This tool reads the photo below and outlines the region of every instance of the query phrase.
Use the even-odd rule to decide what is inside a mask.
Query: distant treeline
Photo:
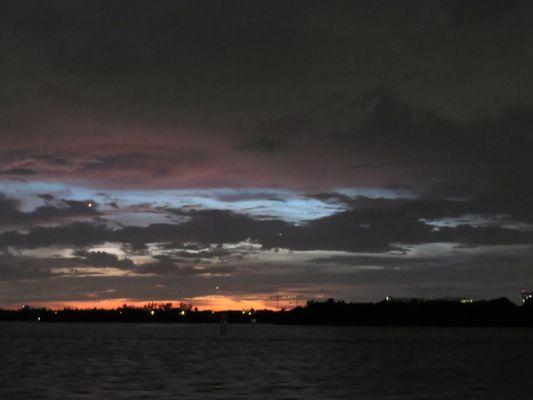
[[[376,303],[350,303],[331,299],[324,301],[309,301],[305,306],[287,310],[275,311],[271,310],[207,311],[201,311],[187,304],[174,306],[170,303],[163,304],[151,303],[141,307],[124,306],[116,309],[72,309],[54,310],[25,306],[18,310],[0,310],[0,321],[67,322],[141,322],[172,323],[218,323],[223,317],[230,323],[264,323],[310,325],[394,326],[533,326],[533,304],[518,306],[504,297],[496,300],[466,302],[443,300],[389,300]]]

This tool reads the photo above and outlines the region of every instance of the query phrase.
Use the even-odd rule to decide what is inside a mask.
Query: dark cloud
[[[25,168],[12,168],[10,169],[2,170],[0,171],[0,175],[17,175],[26,176],[35,175],[38,173],[37,172],[31,169]]]
[[[48,221],[59,220],[80,217],[95,217],[101,214],[97,209],[97,204],[91,200],[84,201],[68,200],[59,200],[54,204],[48,204],[40,206],[29,212],[24,212],[19,209],[20,204],[19,200],[13,199],[0,194],[0,224],[8,225],[19,224],[24,224],[31,225]],[[43,195],[48,198],[48,195]]]
[[[533,179],[533,170],[528,156],[533,150],[533,108],[518,108],[502,110],[494,116],[461,121],[444,118],[422,106],[413,106],[396,95],[380,91],[356,97],[346,96],[284,118],[261,128],[275,137],[280,135],[288,138],[317,157],[323,157],[321,164],[330,168],[341,163],[338,177],[352,176],[356,179],[368,179],[369,175],[381,180],[380,186],[384,185],[391,176],[404,177],[396,184],[413,187],[417,192],[447,197],[477,198],[488,207],[501,208],[501,212],[521,213],[524,217],[529,208],[525,205],[533,199],[533,194],[528,183]],[[358,158],[363,161],[354,164],[350,157]],[[323,149],[313,149],[315,143]]]
[[[51,154],[33,154],[32,153],[31,158],[42,161],[44,163],[54,166],[66,166],[71,162],[68,158],[55,155]]]
[[[463,214],[468,208],[460,202],[446,201],[432,203],[416,202],[361,198],[362,206],[297,225],[276,219],[261,220],[226,210],[190,210],[169,209],[173,214],[189,217],[185,222],[178,224],[153,224],[147,227],[129,226],[114,230],[108,228],[103,224],[98,225],[79,222],[57,227],[35,227],[27,233],[7,232],[0,234],[0,246],[28,247],[32,248],[51,245],[84,246],[106,242],[116,242],[134,246],[140,243],[172,243],[176,241],[209,244],[235,243],[250,240],[260,243],[267,249],[278,248],[287,248],[295,250],[326,250],[376,252],[395,250],[399,243],[412,244],[438,242],[450,242],[468,245],[532,243],[532,232],[498,226],[482,226],[460,225],[453,227],[435,227],[424,222],[422,218],[446,217]]]
[[[86,263],[93,266],[116,267],[126,269],[130,268],[134,265],[133,261],[127,258],[119,259],[115,254],[111,254],[103,251],[94,251],[78,250],[74,252],[75,256],[80,258]]]
[[[257,137],[248,140],[236,146],[236,150],[249,152],[253,152],[269,154],[273,154],[286,151],[290,149],[290,146],[282,141],[277,139],[265,137]]]
[[[284,202],[285,200],[286,193],[281,193],[270,190],[252,190],[242,189],[237,191],[216,191],[212,194],[214,198],[221,201],[228,202],[233,202],[251,200],[264,200]]]
[[[408,165],[409,163],[407,162],[397,161],[395,162],[391,162],[369,163],[371,162],[365,163],[359,163],[353,164],[345,167],[343,168],[353,170],[366,169],[382,168],[399,167],[403,167]]]
[[[458,0],[441,0],[439,3],[441,8],[449,14],[451,22],[461,27],[475,28],[481,24],[492,24],[502,19],[506,18],[510,14],[519,10],[524,9],[528,2],[524,0],[488,0],[483,3],[483,7],[479,7],[479,3],[474,0],[468,0],[464,1]]]
[[[104,225],[97,225],[89,223],[75,222],[64,226],[48,227],[36,227],[31,229],[29,233],[24,234],[13,231],[6,232],[1,235],[0,244],[2,248],[9,246],[25,247],[32,248],[59,245],[83,247],[90,244],[100,243],[106,240],[113,232],[106,229]]]
[[[49,201],[53,200],[56,198],[53,195],[49,194],[41,194],[37,196],[44,200]]]
[[[49,260],[43,259],[34,259],[26,257],[18,257],[5,252],[0,255],[0,282],[5,281],[9,281],[17,279],[43,279],[51,276],[50,270],[51,268]]]
[[[332,192],[325,192],[323,193],[319,193],[307,195],[307,197],[325,202],[343,204],[350,207],[354,206],[356,201],[354,198],[340,193]]]
[[[7,197],[3,195],[0,195],[0,221],[6,222],[14,218],[12,216],[19,214],[19,201],[16,199]]]
[[[185,165],[197,162],[204,158],[204,155],[186,148],[181,154],[175,153],[171,155],[167,155],[162,151],[152,154],[142,153],[129,153],[117,154],[99,158],[83,165],[80,170],[88,172],[127,170],[129,171],[138,170],[157,176],[162,176],[170,174],[173,168],[180,165]]]
[[[148,245],[144,242],[135,241],[131,243],[123,243],[121,246],[121,250],[125,252],[126,254],[131,255],[147,255],[149,254],[148,249]]]
[[[234,272],[236,268],[228,265],[216,266],[199,266],[192,264],[186,264],[168,256],[157,256],[155,262],[138,265],[135,270],[137,273],[144,274],[169,275],[174,276],[188,276],[211,275],[222,275]]]
[[[4,301],[15,298],[21,301],[81,300],[119,298],[141,299],[150,298],[181,298],[216,294],[215,286],[223,287],[224,293],[230,293],[234,296],[273,293],[281,287],[290,287],[307,298],[326,293],[352,297],[359,300],[383,298],[387,295],[402,297],[417,296],[442,296],[451,293],[479,298],[506,295],[512,298],[517,294],[516,288],[531,279],[530,257],[532,251],[514,246],[502,254],[472,254],[457,252],[452,257],[388,255],[369,256],[365,255],[339,256],[317,259],[304,263],[249,264],[247,260],[229,265],[205,266],[186,263],[168,256],[158,256],[154,261],[132,267],[131,271],[138,275],[122,277],[90,275],[76,264],[74,259],[51,259],[8,256],[0,264],[0,284],[4,284],[0,299]],[[51,267],[65,269],[51,273]]]
[[[161,249],[170,250],[172,257],[179,259],[190,260],[194,260],[195,262],[199,262],[204,259],[223,258],[234,254],[234,253],[223,248],[221,244],[214,246],[203,246],[198,244],[186,243],[164,243],[159,246]]]

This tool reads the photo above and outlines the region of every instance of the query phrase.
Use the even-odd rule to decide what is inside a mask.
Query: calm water
[[[228,337],[220,338],[218,325],[88,324],[0,323],[0,399],[322,399],[530,399],[533,392],[533,330],[522,329],[472,328],[356,328],[288,327],[264,325],[228,325]]]

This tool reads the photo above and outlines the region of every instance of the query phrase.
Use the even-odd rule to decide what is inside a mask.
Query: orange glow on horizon
[[[211,311],[254,309],[258,310],[265,309],[276,310],[276,301],[271,299],[244,298],[240,299],[238,298],[220,295],[213,295],[182,299],[161,299],[149,300],[127,299],[114,299],[78,301],[31,302],[25,305],[36,307],[45,307],[53,310],[66,308],[87,309],[114,309],[119,308],[126,304],[129,306],[141,307],[149,303],[172,303],[175,308],[181,303],[187,303],[201,310],[213,310]],[[8,308],[17,309],[21,308],[23,304],[13,304]],[[280,300],[279,306],[287,308],[287,304],[282,304]]]

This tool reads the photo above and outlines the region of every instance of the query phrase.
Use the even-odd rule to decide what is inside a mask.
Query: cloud
[[[199,266],[194,264],[179,262],[181,261],[169,256],[157,256],[155,262],[140,264],[135,269],[136,272],[142,274],[151,274],[169,276],[181,276],[224,275],[234,272],[236,268],[230,265],[212,266]]]
[[[125,269],[131,268],[134,264],[132,260],[127,258],[119,259],[115,254],[111,254],[103,251],[94,251],[78,250],[74,252],[74,255],[82,260],[89,265],[94,266],[98,266],[115,267]]]
[[[194,260],[195,263],[200,263],[201,260],[219,258],[224,258],[233,255],[233,252],[223,248],[221,244],[214,246],[204,246],[197,244],[185,243],[162,243],[158,247],[165,250],[176,259],[189,260]]]
[[[25,168],[12,168],[10,169],[2,170],[0,171],[0,175],[11,175],[28,176],[35,175],[38,173],[37,172],[31,169]]]
[[[49,221],[66,220],[77,217],[95,217],[101,215],[97,208],[97,204],[91,200],[84,201],[70,200],[59,200],[52,204],[50,203],[43,206],[39,206],[32,211],[26,212],[20,211],[20,201],[16,199],[10,198],[0,193],[0,224],[8,225],[21,224],[31,225]],[[48,200],[52,200],[48,194],[39,196]]]
[[[291,148],[284,142],[280,140],[272,138],[266,137],[255,137],[239,144],[235,148],[236,150],[248,152],[253,152],[269,154],[274,154],[286,151]]]
[[[34,279],[36,280],[46,278],[51,276],[51,267],[50,260],[44,259],[34,259],[27,257],[18,257],[5,252],[0,254],[0,282],[5,281],[9,281],[17,279]]]
[[[50,201],[55,199],[56,198],[53,195],[49,194],[44,193],[46,194],[40,194],[37,196],[46,201]]]
[[[409,244],[439,242],[449,242],[467,245],[531,243],[533,235],[529,231],[494,225],[484,226],[463,225],[439,227],[424,222],[424,218],[430,218],[460,215],[471,210],[469,203],[451,201],[393,200],[358,198],[354,208],[325,217],[312,220],[299,224],[292,224],[279,219],[260,219],[226,210],[208,210],[168,209],[168,212],[185,218],[179,223],[152,224],[148,226],[128,226],[112,230],[102,223],[75,222],[62,226],[32,228],[26,233],[11,231],[0,234],[0,247],[25,247],[32,248],[55,245],[74,246],[86,246],[106,242],[114,242],[137,247],[144,251],[146,243],[162,243],[189,242],[207,245],[213,244],[236,243],[248,240],[261,244],[264,249],[285,248],[295,250],[325,250],[363,252],[381,252],[397,249],[400,244]]]
[[[324,100],[304,110],[287,110],[285,115],[252,123],[233,134],[226,126],[217,137],[202,133],[169,133],[160,126],[153,132],[148,143],[141,140],[150,125],[135,128],[138,132],[124,139],[121,134],[109,134],[92,142],[82,137],[71,147],[58,149],[74,160],[66,167],[53,167],[35,158],[31,147],[44,147],[37,140],[28,142],[28,148],[11,152],[9,165],[29,165],[44,178],[65,179],[69,177],[111,188],[119,181],[123,187],[164,188],[189,187],[276,187],[320,192],[340,187],[383,187],[391,182],[403,187],[411,187],[418,192],[437,193],[441,196],[494,198],[493,202],[512,204],[515,209],[523,209],[532,196],[527,183],[533,176],[533,170],[528,160],[533,144],[530,133],[533,128],[533,109],[526,107],[505,108],[492,115],[465,119],[449,119],[426,107],[409,101],[401,94],[382,89],[361,93],[347,94],[333,100]],[[277,157],[251,158],[251,154],[271,154]]]
[[[323,193],[319,193],[307,195],[308,198],[314,199],[325,202],[330,203],[344,204],[349,207],[356,205],[356,200],[352,197],[340,193],[332,192],[325,192]]]
[[[7,7],[3,26],[21,45],[2,49],[8,55],[6,105],[2,118],[2,147],[11,152],[14,166],[27,160],[42,179],[74,177],[92,182],[133,187],[145,185],[194,187],[214,185],[278,184],[287,187],[314,185],[313,190],[359,184],[364,179],[382,185],[386,176],[405,184],[437,178],[441,182],[462,180],[457,169],[474,166],[465,188],[488,162],[482,158],[491,146],[493,127],[516,129],[515,119],[504,116],[532,110],[526,93],[532,81],[523,79],[532,64],[518,44],[527,42],[532,34],[523,28],[532,7],[525,3],[504,6],[495,2],[482,9],[453,2],[412,3],[408,12],[395,5],[342,4],[337,8],[296,2],[266,10],[261,5],[232,5],[228,18],[222,22],[210,14],[203,20],[193,17],[203,12],[199,4],[176,9],[174,5],[138,5],[121,18],[137,28],[120,37],[115,34],[116,26],[103,11],[78,5],[73,8]],[[75,36],[70,25],[53,30],[44,26],[13,26],[15,18],[33,18],[45,14],[49,21],[73,20],[88,37]],[[31,65],[35,59],[46,60],[41,71],[29,75],[16,66]],[[83,80],[65,80],[53,71],[66,65]],[[250,160],[250,153],[283,155]],[[29,139],[22,147],[16,143],[21,133]],[[403,33],[390,41],[393,26]],[[101,75],[113,80],[114,89],[100,79]],[[153,82],[153,68],[158,69],[159,83]],[[215,78],[208,66],[220,65]],[[458,43],[449,43],[450,31],[458,38]],[[108,50],[109,39],[121,44]],[[367,23],[370,10],[377,23]],[[496,27],[484,22],[488,19],[499,22]],[[171,19],[165,24],[154,23],[161,18]],[[511,133],[510,143],[522,140]],[[491,41],[482,40],[483,33],[492,37]],[[460,161],[454,169],[449,159]],[[480,54],[473,55],[470,49],[477,48]],[[128,64],[128,74],[119,65]],[[496,72],[506,71],[504,80]],[[462,63],[452,62],[459,54]],[[74,37],[75,44],[62,39]],[[175,48],[190,49],[176,53]],[[417,51],[411,51],[414,39]],[[239,35],[246,31],[246,41]]]
[[[193,152],[190,150],[179,152],[182,154],[171,154],[167,155],[162,152],[152,154],[139,152],[134,152],[118,154],[113,154],[108,156],[100,157],[94,161],[88,163],[82,166],[81,170],[85,172],[111,171],[130,170],[128,171],[136,170],[140,171],[144,174],[150,174],[156,176],[162,176],[170,174],[175,167],[181,165],[199,161],[200,155]]]
[[[531,246],[505,246],[487,252],[457,248],[452,252],[438,256],[411,252],[406,255],[391,254],[363,255],[357,254],[316,258],[309,261],[272,262],[249,259],[235,260],[229,264],[201,265],[186,262],[172,256],[158,256],[152,261],[128,267],[128,275],[117,276],[103,261],[100,266],[87,264],[82,258],[36,258],[8,255],[0,256],[0,302],[15,301],[23,304],[36,301],[66,300],[137,299],[173,299],[217,294],[253,298],[279,292],[298,293],[306,299],[321,295],[334,295],[351,300],[378,300],[388,295],[401,297],[418,296],[441,296],[453,293],[459,296],[472,296],[478,298],[506,295],[512,298],[518,295],[517,288],[531,279]],[[215,290],[218,285],[222,291]]]
[[[497,22],[518,10],[524,9],[528,2],[524,0],[490,0],[485,3],[481,10],[474,2],[457,0],[443,0],[437,3],[443,11],[444,10],[450,15],[450,22],[459,27],[464,27],[473,28],[483,24],[493,24]]]

